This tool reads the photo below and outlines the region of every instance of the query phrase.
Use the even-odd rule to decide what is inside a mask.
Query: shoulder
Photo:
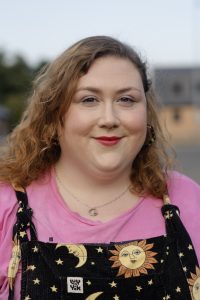
[[[171,203],[175,205],[179,208],[180,212],[180,217],[184,225],[190,236],[197,254],[198,260],[200,264],[200,241],[199,237],[200,227],[200,186],[196,182],[184,175],[180,173],[176,172],[172,172],[169,177],[168,182],[168,188],[169,194],[171,201]]]
[[[175,171],[171,172],[170,172],[168,180],[168,189],[169,195],[171,199],[172,204],[183,207],[187,207],[191,209],[198,208],[200,209],[200,185],[196,182],[190,178],[185,175]]]
[[[0,228],[1,234],[0,238],[2,238],[2,235],[6,232],[7,228],[12,219],[12,224],[15,220],[15,217],[18,205],[14,189],[10,186],[6,184],[0,183]]]
[[[16,214],[18,206],[16,197],[15,192],[12,187],[6,184],[0,183],[0,267],[0,299],[6,299],[8,293],[7,286],[7,269],[9,261],[11,256],[12,242],[12,231],[16,218]]]
[[[9,185],[8,184],[0,183],[0,216],[2,216],[2,213],[4,213],[13,209],[13,207],[17,205],[17,202],[14,189]],[[0,218],[1,221],[1,217]]]

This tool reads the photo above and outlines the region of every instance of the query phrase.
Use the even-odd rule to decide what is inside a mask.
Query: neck
[[[62,183],[66,185],[71,191],[79,195],[87,195],[87,196],[96,194],[99,190],[100,195],[106,194],[110,191],[115,190],[115,193],[123,190],[126,186],[130,185],[129,172],[105,172],[95,172],[97,173],[92,172],[90,173],[85,170],[83,171],[73,166],[73,168],[70,164],[65,164],[60,161],[55,165],[55,169]]]
[[[64,201],[72,211],[76,212],[82,216],[93,220],[104,221],[110,220],[131,208],[139,200],[138,196],[133,194],[128,188],[130,185],[129,172],[123,172],[116,174],[116,172],[107,174],[107,172],[99,174],[92,174],[90,177],[86,172],[82,172],[74,167],[73,168],[68,164],[58,162],[55,167],[57,178],[56,178],[58,189]]]

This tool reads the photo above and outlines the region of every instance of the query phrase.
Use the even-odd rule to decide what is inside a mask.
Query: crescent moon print
[[[124,275],[125,278],[140,276],[140,274],[148,274],[147,269],[154,269],[153,263],[154,264],[159,262],[153,257],[158,253],[149,250],[153,248],[154,244],[146,244],[146,240],[142,240],[144,241],[136,242],[138,241],[128,243],[126,244],[119,244],[115,245],[116,250],[110,250],[110,252],[114,255],[109,258],[109,260],[113,261],[112,269],[113,268],[119,268],[119,270],[117,276]]]
[[[187,280],[190,286],[189,286],[192,297],[193,300],[200,300],[200,268],[196,267],[196,274],[191,273],[191,278]]]
[[[85,300],[93,300],[97,298],[97,297],[103,293],[104,292],[97,292],[95,293],[94,293],[87,297]]]
[[[87,251],[85,247],[85,246],[77,244],[57,244],[56,249],[60,247],[66,247],[68,249],[69,253],[74,255],[75,257],[79,258],[79,262],[78,263],[75,267],[76,268],[78,268],[82,266],[86,263],[87,259]]]

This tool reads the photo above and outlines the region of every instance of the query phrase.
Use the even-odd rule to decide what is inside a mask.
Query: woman
[[[132,48],[110,37],[96,36],[81,40],[68,49],[49,66],[35,81],[33,95],[19,125],[13,131],[0,163],[0,175],[1,185],[0,196],[1,244],[0,299],[12,299],[126,299],[182,299],[200,299],[200,241],[198,234],[200,227],[200,187],[184,175],[169,171],[169,160],[166,149],[166,144],[158,119],[158,113],[150,82],[147,77],[146,66]]]

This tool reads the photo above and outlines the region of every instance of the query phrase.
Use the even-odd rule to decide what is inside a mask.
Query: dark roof
[[[200,104],[200,68],[155,68],[154,71],[154,83],[156,92],[159,99],[161,103],[168,105],[175,104],[173,105],[192,104]]]

